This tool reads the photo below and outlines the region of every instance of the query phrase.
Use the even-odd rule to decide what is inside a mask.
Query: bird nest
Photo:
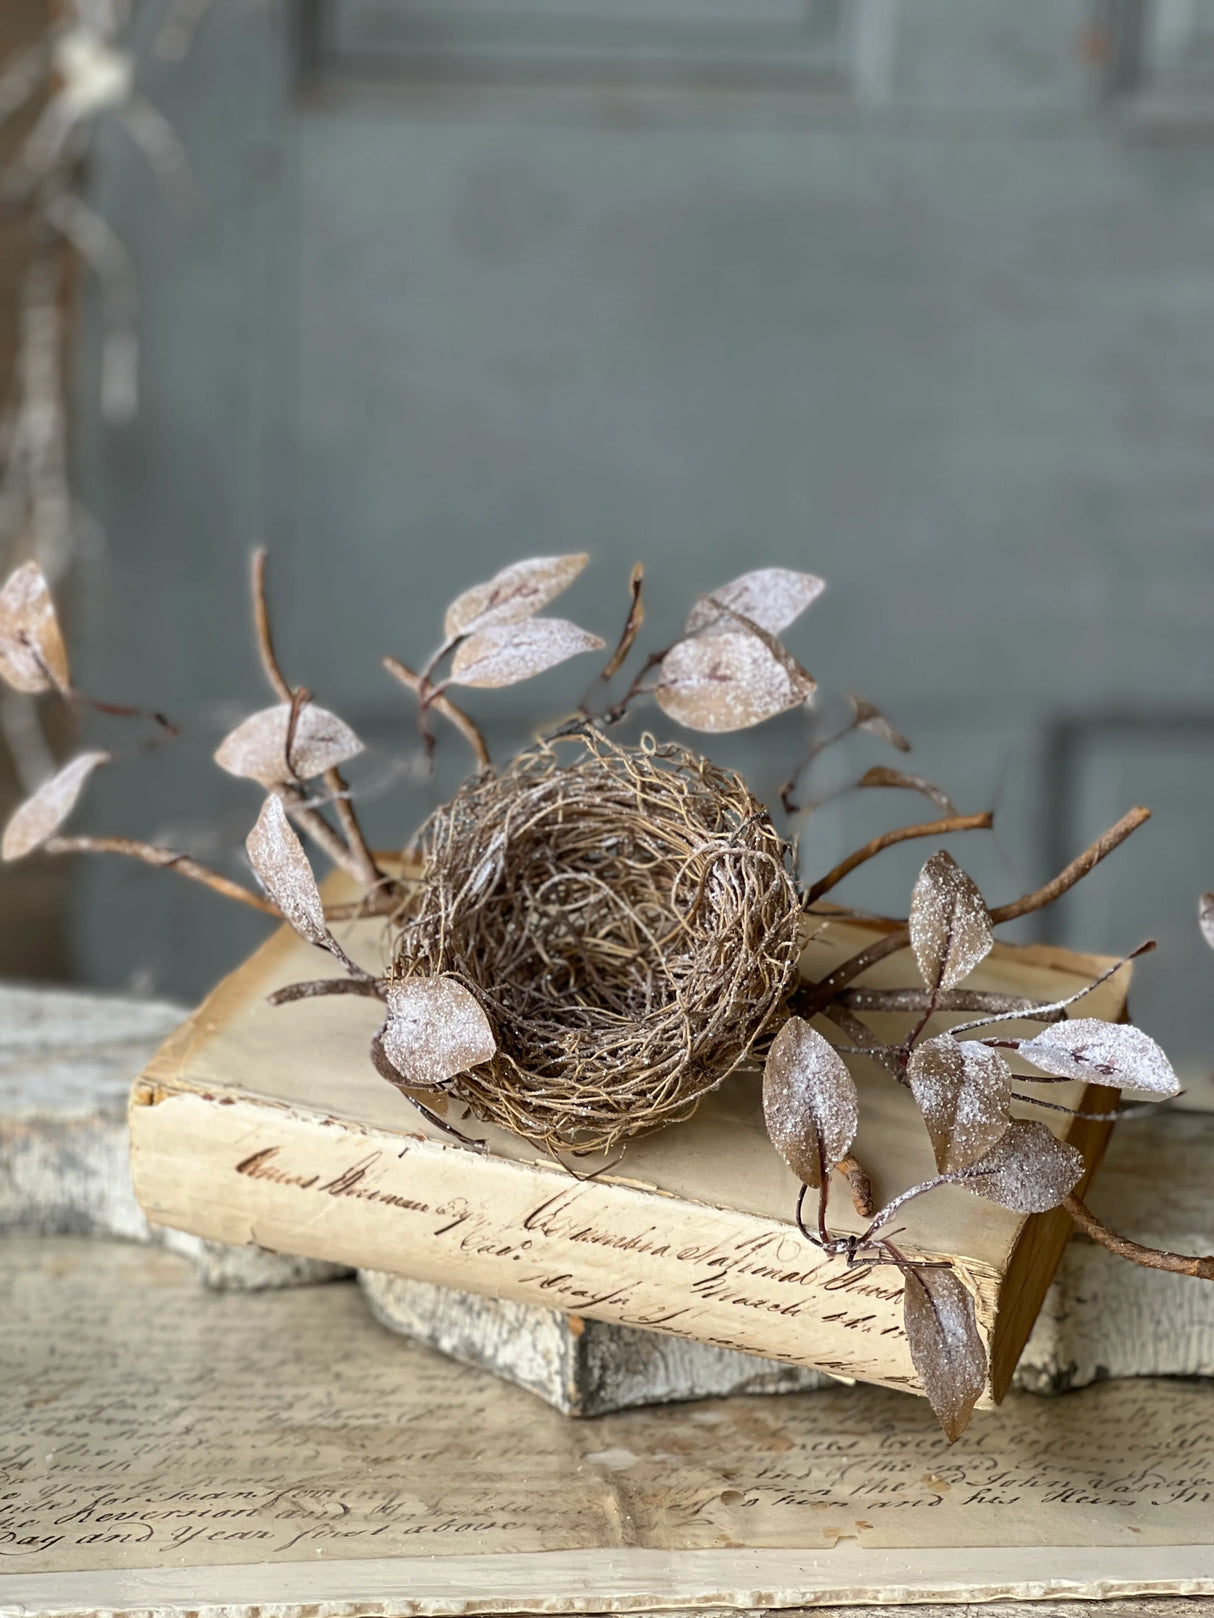
[[[404,919],[394,952],[393,978],[449,974],[473,992],[492,1024],[498,1047],[493,1059],[455,1077],[445,1087],[478,1117],[554,1149],[605,1150],[624,1139],[686,1117],[775,1030],[776,1018],[797,978],[801,905],[789,868],[790,849],[739,777],[678,746],[643,739],[638,747],[619,746],[589,727],[563,739],[541,742],[515,757],[502,772],[484,772],[435,813],[419,835],[427,872],[415,910]]]

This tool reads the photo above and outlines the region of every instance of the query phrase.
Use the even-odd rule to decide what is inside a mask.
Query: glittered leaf
[[[51,837],[72,811],[88,778],[98,766],[109,761],[111,755],[101,750],[78,755],[48,780],[16,810],[5,827],[0,854],[5,861],[15,860],[30,852]]]
[[[363,752],[363,744],[345,722],[327,710],[307,702],[299,711],[288,769],[286,746],[292,704],[284,703],[253,713],[223,740],[214,755],[215,762],[230,774],[250,778],[269,788],[297,779],[309,779],[336,767]]]
[[[388,1017],[379,1035],[380,1047],[409,1089],[438,1089],[454,1076],[492,1059],[498,1044],[487,1016],[473,993],[452,976],[416,977],[389,985],[387,993]]]
[[[759,636],[744,628],[712,633],[679,642],[663,659],[655,697],[662,711],[691,730],[720,734],[750,727],[805,701],[815,688],[815,682],[786,654],[778,658]]]
[[[848,1153],[858,1127],[858,1102],[855,1083],[844,1062],[828,1041],[802,1018],[790,1016],[771,1045],[764,1068],[763,1103],[767,1131],[774,1146],[803,1184],[817,1189],[830,1169]]]
[[[57,688],[66,693],[70,687],[68,659],[51,596],[45,578],[35,562],[30,561],[17,568],[0,589],[0,678],[16,690],[28,693],[38,693]]]
[[[907,1065],[907,1080],[926,1124],[939,1170],[943,1173],[964,1169],[982,1157],[1005,1135],[1012,1122],[1009,1106],[1011,1072],[1006,1062],[993,1050],[973,1041],[959,1041],[946,1033],[916,1045]]]
[[[849,693],[849,698],[853,711],[856,727],[873,735],[901,752],[911,752],[911,744],[876,706],[864,698],[854,693]],[[922,777],[915,777],[915,781],[922,781]]]
[[[1043,1123],[1016,1119],[994,1148],[966,1171],[965,1189],[1012,1210],[1025,1214],[1043,1212],[1058,1206],[1079,1181],[1084,1171],[1084,1158],[1077,1149],[1057,1139]]]
[[[955,815],[957,810],[951,799],[943,790],[922,776],[898,770],[888,766],[878,765],[868,769],[856,784],[860,788],[886,787],[916,791],[926,797],[945,815]]]
[[[1200,896],[1198,910],[1199,925],[1202,935],[1207,944],[1214,950],[1214,893],[1205,893]]]
[[[498,624],[479,631],[461,644],[454,657],[449,680],[453,684],[484,688],[501,688],[539,674],[580,653],[602,649],[605,642],[565,619],[532,618],[521,622]]]
[[[1078,1018],[1053,1024],[1020,1045],[1020,1055],[1046,1073],[1062,1078],[1091,1080],[1114,1087],[1142,1091],[1162,1098],[1178,1095],[1181,1084],[1162,1048],[1140,1029],[1128,1024],[1117,1024],[1091,1018]]]
[[[589,560],[587,553],[534,558],[513,564],[503,569],[490,580],[466,590],[448,607],[444,622],[444,631],[448,641],[495,626],[516,623],[532,616],[567,588],[584,568]]]
[[[954,1441],[963,1433],[986,1383],[987,1355],[978,1329],[973,1297],[953,1269],[917,1268],[906,1272],[904,1287],[904,1325],[912,1360],[921,1385],[948,1440]]]
[[[922,976],[929,989],[947,991],[967,976],[993,948],[994,940],[989,913],[978,888],[946,851],[939,851],[924,864],[912,892],[909,921],[911,944]]]
[[[258,819],[246,840],[246,847],[253,870],[271,900],[276,904],[291,927],[308,942],[328,948],[330,941],[321,899],[309,861],[278,797],[270,796],[266,800]]]
[[[721,609],[727,608],[744,616],[771,634],[777,634],[793,622],[825,589],[825,581],[815,575],[779,568],[765,568],[745,574],[719,589],[698,598],[691,610],[684,628],[684,635],[692,635],[715,623],[730,621]]]

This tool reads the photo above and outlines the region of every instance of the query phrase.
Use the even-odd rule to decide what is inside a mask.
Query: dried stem
[[[269,900],[207,868],[188,856],[131,839],[119,837],[72,836],[51,838],[43,846],[46,852],[53,855],[65,855],[91,852],[126,855],[158,867],[169,867],[186,877],[209,887],[218,893],[281,920],[279,908]]]
[[[1149,817],[1150,811],[1140,806],[1131,810],[1048,883],[1015,901],[990,911],[991,923],[997,925],[1040,909],[1057,899],[1111,853]],[[799,1014],[808,1018],[823,1010],[837,994],[857,977],[881,960],[906,947],[909,942],[909,927],[901,926],[839,965],[807,993],[798,1008]]]
[[[300,1000],[335,995],[354,995],[382,1000],[386,997],[381,979],[367,978],[324,979],[303,981],[288,985],[267,996],[267,1003],[276,1006]]]
[[[887,1046],[852,1013],[836,1002],[827,1006],[822,1013],[833,1022],[863,1052],[882,1064],[900,1082],[904,1082],[905,1065],[896,1048]],[[795,994],[789,1005],[794,1012],[798,1012],[798,1002]]]
[[[297,786],[286,784],[273,789],[282,800],[288,815],[309,835],[334,863],[358,881],[364,880],[360,862],[339,834],[317,810],[308,805],[305,791]]]
[[[1093,1216],[1080,1199],[1073,1195],[1067,1195],[1062,1204],[1075,1222],[1092,1240],[1121,1257],[1145,1267],[1185,1274],[1196,1278],[1214,1280],[1214,1255],[1202,1257],[1178,1254],[1144,1246],[1112,1232]]]
[[[335,767],[325,771],[324,780],[330,794],[348,846],[358,865],[360,879],[369,887],[382,883],[386,880],[385,874],[380,868],[367,842],[350,799],[347,784],[339,769]]]
[[[274,648],[267,606],[265,574],[267,554],[265,548],[259,548],[252,555],[252,594],[255,626],[258,648],[263,668],[270,684],[283,702],[292,702],[293,689],[282,673]]]
[[[849,1154],[841,1159],[834,1167],[843,1175],[849,1184],[854,1208],[861,1218],[871,1219],[878,1209],[873,1195],[870,1177],[855,1157]]]
[[[604,683],[611,680],[622,666],[632,648],[644,620],[645,614],[642,596],[642,589],[644,568],[642,563],[635,563],[630,576],[630,605],[624,628],[615,650],[600,674],[599,680]]]
[[[479,767],[483,769],[490,764],[490,757],[482,734],[472,719],[460,709],[444,694],[431,691],[426,700],[426,708],[432,707],[460,731],[472,749]],[[386,656],[381,660],[385,669],[417,695],[422,696],[423,678],[396,657]]]
[[[939,994],[935,1008],[937,1012],[980,1012],[1033,1021],[1052,1022],[1064,1020],[1065,1012],[1042,1007],[1031,998],[989,991],[954,989]],[[893,989],[855,987],[840,992],[836,1003],[853,1012],[920,1014],[928,1005],[931,997],[927,989],[916,987]]]
[[[805,896],[805,903],[807,907],[833,888],[852,871],[887,848],[911,839],[951,835],[956,832],[990,828],[993,824],[993,811],[987,811],[979,814],[950,816],[926,823],[896,828],[875,838],[843,860],[809,889]]]

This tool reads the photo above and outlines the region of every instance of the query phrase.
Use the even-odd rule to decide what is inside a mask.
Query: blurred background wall
[[[665,644],[695,593],[763,563],[814,570],[831,588],[788,639],[821,683],[826,713],[852,689],[879,703],[916,744],[909,765],[942,783],[963,810],[996,807],[997,834],[954,847],[996,904],[1036,884],[1135,801],[1154,806],[1156,820],[1029,934],[1116,952],[1153,933],[1162,949],[1141,968],[1136,1011],[1190,1073],[1214,1060],[1214,964],[1195,931],[1195,893],[1214,884],[1214,10],[1211,0],[376,0],[214,0],[184,61],[166,65],[148,47],[162,19],[154,0],[134,20],[141,84],[186,149],[206,205],[185,217],[168,205],[121,129],[103,130],[88,175],[91,198],[130,248],[139,276],[142,406],[129,426],[105,425],[96,407],[97,298],[85,295],[76,394],[76,479],[106,541],[79,568],[77,665],[86,690],[164,708],[185,723],[184,742],[97,777],[80,824],[170,841],[218,860],[235,860],[258,796],[207,763],[227,725],[266,699],[252,652],[246,601],[247,551],[268,542],[275,623],[286,668],[367,738],[375,839],[397,845],[464,768],[449,737],[434,782],[416,777],[413,715],[378,656],[424,657],[451,595],[519,556],[588,549],[593,563],[560,608],[612,641],[623,618],[629,565],[646,560],[650,645]],[[195,998],[262,933],[261,922],[162,874],[99,864],[75,870],[70,929],[73,971],[85,980]],[[921,819],[922,799],[875,791],[830,800],[802,829],[805,868],[817,871],[891,821]],[[499,753],[579,697],[585,676],[577,666],[471,703]],[[772,794],[804,742],[804,721],[790,718],[709,749]],[[839,897],[903,913],[922,844],[860,872]],[[867,737],[815,778],[820,792],[886,755]]]

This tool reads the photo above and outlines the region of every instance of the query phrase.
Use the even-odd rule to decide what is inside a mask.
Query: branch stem
[[[482,734],[472,719],[454,704],[445,694],[430,687],[428,693],[423,693],[423,678],[396,657],[386,656],[381,660],[385,669],[403,684],[420,697],[424,695],[426,709],[432,708],[441,714],[462,734],[475,755],[479,767],[483,769],[490,764],[490,756]]]
[[[843,860],[809,889],[803,902],[807,907],[833,888],[856,868],[890,847],[911,839],[944,836],[957,832],[990,828],[993,824],[993,811],[987,811],[979,814],[949,816],[930,822],[895,828],[875,838]]]
[[[67,855],[79,853],[102,853],[126,855],[153,866],[170,868],[226,897],[281,920],[281,912],[273,902],[200,864],[189,856],[124,837],[84,836],[52,837],[43,846],[46,852],[53,855]]]
[[[1178,1254],[1141,1245],[1110,1230],[1094,1217],[1081,1200],[1073,1195],[1067,1195],[1062,1205],[1078,1226],[1095,1242],[1121,1257],[1145,1267],[1175,1272],[1206,1280],[1214,1280],[1214,1256],[1195,1256]]]
[[[257,548],[252,556],[252,597],[255,628],[259,653],[264,671],[271,686],[281,700],[290,703],[293,699],[293,689],[282,673],[274,647],[268,612],[265,577],[267,554],[265,548]]]

